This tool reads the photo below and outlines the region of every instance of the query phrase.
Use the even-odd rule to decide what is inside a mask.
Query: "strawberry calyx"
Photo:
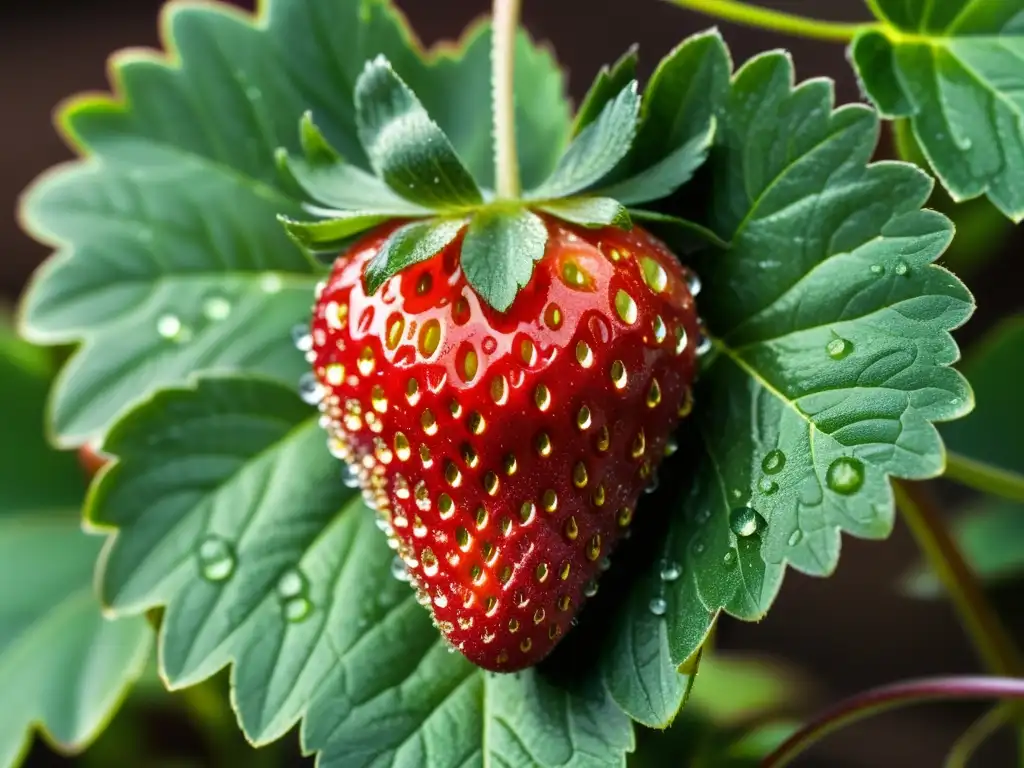
[[[278,167],[309,201],[304,208],[315,220],[279,217],[292,239],[310,253],[338,253],[364,233],[389,222],[400,222],[366,271],[366,286],[372,294],[389,278],[430,257],[462,235],[467,280],[480,299],[499,312],[506,311],[529,281],[535,264],[545,251],[546,235],[540,216],[550,216],[587,229],[614,227],[628,231],[636,218],[655,223],[652,229],[674,246],[682,234],[684,251],[694,244],[724,246],[713,233],[685,220],[636,207],[669,196],[689,179],[705,158],[714,135],[715,119],[709,116],[706,129],[675,147],[664,157],[653,161],[634,157],[634,141],[645,125],[638,82],[633,76],[621,87],[610,88],[600,75],[587,100],[589,118],[577,123],[575,136],[546,180],[514,198],[504,198],[478,184],[459,158],[449,139],[383,55],[367,63],[356,84],[354,95],[358,135],[373,172],[349,164],[319,130],[308,111],[299,122],[301,157],[279,148]]]

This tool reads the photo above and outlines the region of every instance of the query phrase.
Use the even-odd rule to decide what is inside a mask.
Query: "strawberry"
[[[663,244],[641,229],[585,229],[545,216],[548,244],[531,278],[505,313],[491,308],[469,287],[460,267],[462,233],[437,254],[394,275],[372,296],[365,291],[364,270],[398,224],[387,224],[359,241],[337,260],[332,275],[319,294],[312,323],[312,360],[332,452],[347,460],[408,571],[410,581],[447,640],[477,665],[493,671],[514,671],[541,661],[568,631],[584,600],[595,592],[600,565],[633,521],[639,494],[650,484],[676,422],[689,412],[700,330],[692,293],[693,279]]]

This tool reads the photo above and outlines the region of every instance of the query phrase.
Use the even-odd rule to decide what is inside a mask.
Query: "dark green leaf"
[[[112,621],[104,619],[92,588],[94,566],[103,542],[80,531],[78,512],[84,498],[85,478],[72,454],[62,454],[48,448],[42,439],[43,405],[51,374],[48,355],[18,340],[0,323],[0,431],[0,690],[4,691],[6,706],[0,706],[0,766],[15,766],[29,745],[32,731],[37,728],[66,750],[79,750],[93,740],[116,710],[127,688],[141,673],[153,636],[143,617]]]
[[[577,112],[573,125],[573,135],[576,135],[596,119],[607,104],[633,81],[637,79],[636,69],[638,60],[638,46],[634,43],[613,66],[605,65],[600,69]]]
[[[118,56],[113,67],[120,96],[80,98],[62,112],[61,121],[77,147],[94,157],[45,175],[29,192],[22,213],[34,236],[63,250],[39,272],[25,301],[25,325],[33,340],[48,343],[85,342],[53,392],[52,416],[59,438],[77,444],[104,431],[120,412],[157,390],[205,370],[250,372],[293,383],[305,367],[291,348],[288,330],[307,319],[319,267],[303,255],[273,218],[304,216],[298,187],[278,170],[275,149],[295,155],[301,150],[297,124],[304,111],[315,113],[327,140],[356,167],[368,168],[356,131],[352,87],[368,59],[383,53],[419,94],[470,169],[486,182],[492,167],[488,29],[479,26],[462,48],[448,48],[425,60],[392,4],[375,0],[332,0],[328,3],[269,0],[259,22],[226,6],[171,5],[165,18],[170,60],[135,53]],[[571,125],[561,76],[550,54],[520,34],[516,51],[518,99],[517,125],[524,179],[542,180],[554,166]]]
[[[827,575],[837,566],[841,529],[860,537],[879,538],[890,533],[894,517],[889,477],[924,478],[941,474],[945,458],[934,423],[967,414],[972,403],[966,380],[950,367],[959,354],[949,332],[971,316],[972,297],[953,275],[933,265],[951,239],[951,225],[943,216],[919,209],[931,192],[930,179],[914,166],[897,163],[868,164],[878,139],[878,120],[872,111],[855,105],[832,112],[832,84],[817,79],[793,88],[792,62],[780,53],[753,58],[735,77],[710,162],[714,182],[710,223],[732,248],[694,260],[705,287],[700,302],[716,347],[697,388],[694,426],[702,443],[694,480],[665,547],[683,575],[665,595],[671,657],[681,663],[700,646],[717,609],[747,620],[762,617],[777,594],[787,563],[808,574]]]
[[[365,276],[367,293],[372,295],[391,277],[407,267],[435,256],[453,241],[465,225],[465,220],[440,220],[409,224],[394,231],[384,245],[367,266]]]
[[[537,215],[527,210],[509,211],[490,211],[477,214],[470,222],[462,246],[461,265],[467,281],[485,302],[501,312],[506,311],[512,304],[519,290],[529,282],[535,264],[544,254],[548,237],[547,228]]]
[[[1024,403],[1021,397],[1019,383],[1024,380],[1024,313],[1003,320],[968,356],[960,368],[971,383],[976,401],[975,410],[966,419],[943,426],[942,433],[949,450],[1008,471],[1024,474]]]
[[[697,169],[705,162],[713,140],[715,131],[715,121],[713,116],[708,122],[704,133],[696,135],[659,161],[640,172],[608,186],[602,187],[596,191],[603,195],[613,198],[626,205],[635,205],[667,197],[692,178]]]
[[[629,209],[632,218],[642,223],[644,227],[663,240],[676,254],[687,255],[710,248],[725,250],[729,248],[729,244],[721,238],[713,231],[694,222],[666,214],[638,209]]]
[[[628,152],[635,135],[640,104],[636,80],[619,92],[617,96],[606,104],[599,116],[579,134],[568,148],[550,177],[538,187],[529,191],[528,198],[543,199],[567,197],[596,184],[610,172]]]
[[[354,235],[361,233],[388,220],[390,216],[364,211],[337,211],[332,214],[332,218],[315,221],[301,221],[282,216],[278,217],[287,232],[301,246],[311,251],[324,252],[337,250],[338,244],[346,241]]]
[[[629,153],[606,182],[611,185],[602,188],[600,193],[615,197],[627,205],[665,197],[686,182],[703,162],[715,130],[715,116],[727,96],[731,66],[729,53],[719,33],[713,30],[688,38],[661,61],[644,92],[643,105],[637,134]]]
[[[883,24],[865,28],[852,43],[852,58],[866,92],[887,118],[911,118],[914,131],[932,166],[954,199],[960,201],[986,194],[1005,215],[1018,222],[1024,219],[1024,103],[1024,0],[939,0],[907,2],[903,0],[875,0],[869,3]]]
[[[632,226],[629,213],[619,201],[610,197],[578,197],[552,201],[538,206],[543,211],[566,221],[583,226],[596,228],[608,226],[613,226],[628,230]]]
[[[369,510],[339,480],[340,464],[326,452],[315,414],[289,390],[270,382],[234,378],[202,380],[194,390],[165,391],[129,415],[110,435],[107,447],[121,458],[102,478],[89,508],[92,522],[119,527],[101,578],[104,596],[118,613],[135,613],[166,604],[162,637],[161,670],[174,688],[196,683],[233,661],[233,699],[246,734],[258,744],[278,738],[303,717],[303,747],[319,754],[319,765],[349,768],[376,765],[443,768],[490,762],[512,766],[620,766],[633,741],[630,723],[599,685],[558,686],[532,670],[516,675],[487,675],[447,648],[408,586],[391,576],[393,555]]]
[[[436,123],[432,121],[416,96],[398,76],[384,56],[379,56],[368,64],[356,83],[355,100],[360,140],[376,173],[400,196],[418,205],[438,209],[472,205],[482,202],[482,196],[469,172],[461,162],[450,142]]]
[[[985,500],[970,506],[959,514],[951,526],[950,531],[971,569],[983,583],[992,585],[1019,579],[1024,573],[1024,504],[1000,500]],[[943,588],[933,571],[925,563],[919,563],[904,580],[906,591],[916,597],[935,598],[944,594]]]

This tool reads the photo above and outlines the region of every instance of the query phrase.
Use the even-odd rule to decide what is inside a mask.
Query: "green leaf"
[[[687,255],[710,248],[726,250],[730,247],[728,242],[706,227],[691,221],[666,214],[640,209],[630,209],[631,217],[643,223],[645,228],[663,240],[678,255]]]
[[[51,373],[48,356],[18,340],[0,323],[0,397],[9,405],[0,421],[0,686],[13,706],[0,707],[0,766],[15,766],[29,746],[31,733],[36,727],[64,750],[81,750],[97,736],[118,707],[128,687],[142,672],[153,635],[142,617],[111,621],[104,618],[92,588],[93,568],[103,542],[80,531],[77,513],[84,497],[85,479],[72,454],[62,454],[46,447],[42,437],[43,405]]]
[[[340,245],[352,237],[389,220],[390,216],[364,211],[336,211],[330,219],[314,221],[301,221],[282,216],[277,217],[290,236],[302,247],[315,252],[325,252],[336,251]]]
[[[547,228],[537,215],[527,210],[505,211],[496,210],[483,212],[474,216],[467,230],[461,251],[461,265],[467,281],[485,302],[500,312],[506,311],[512,304],[519,290],[529,282],[535,263],[543,257],[548,237]]]
[[[704,132],[695,136],[659,161],[642,171],[623,180],[597,190],[602,194],[615,199],[626,205],[634,205],[667,197],[692,178],[697,169],[705,162],[713,140],[715,131],[715,121],[713,116],[708,122]]]
[[[543,211],[571,223],[594,228],[613,226],[628,230],[632,226],[629,212],[619,201],[610,197],[578,197],[552,201],[537,206]]]
[[[638,60],[638,45],[634,44],[611,66],[605,65],[600,69],[578,110],[574,120],[572,132],[574,136],[596,120],[605,106],[633,81],[637,79],[636,69]]]
[[[837,565],[841,529],[863,538],[882,538],[891,531],[894,513],[889,477],[928,478],[942,473],[943,447],[933,422],[949,420],[969,412],[972,401],[967,382],[950,367],[959,354],[949,332],[970,317],[974,301],[956,277],[933,264],[951,240],[951,225],[943,216],[919,209],[931,193],[931,181],[918,168],[900,163],[868,164],[878,139],[878,120],[871,110],[855,105],[832,111],[832,83],[817,79],[794,88],[791,60],[778,53],[754,57],[735,77],[720,122],[710,172],[713,179],[709,218],[716,232],[732,242],[730,250],[694,259],[704,285],[700,304],[716,346],[697,387],[693,429],[701,448],[688,461],[698,469],[665,544],[665,556],[678,564],[682,575],[664,595],[672,661],[684,662],[700,646],[719,610],[749,621],[763,617],[777,594],[787,563],[812,576],[830,574]]]
[[[310,198],[322,204],[343,210],[364,210],[395,215],[427,213],[427,209],[410,203],[397,195],[380,179],[345,161],[329,143],[312,119],[311,113],[307,111],[300,120],[300,139],[305,157],[291,156],[285,148],[279,148],[276,153],[277,162],[282,171]]]
[[[851,57],[866,92],[887,118],[910,118],[915,134],[937,175],[955,200],[962,201],[986,194],[1006,216],[1018,222],[1024,219],[1024,102],[1024,0],[981,2],[977,0],[936,0],[930,1],[872,0],[869,4],[883,25],[864,29],[852,43]]]
[[[295,155],[301,150],[297,121],[307,110],[316,115],[326,140],[356,167],[369,168],[356,131],[352,89],[367,60],[383,53],[421,98],[470,170],[487,184],[492,170],[488,26],[477,27],[461,45],[424,58],[393,5],[382,0],[332,0],[322,3],[268,0],[258,20],[222,5],[171,5],[163,18],[167,58],[135,52],[117,55],[111,69],[119,95],[79,98],[62,110],[60,120],[75,147],[91,157],[45,174],[29,191],[22,206],[24,223],[35,237],[61,250],[37,275],[23,304],[23,326],[33,340],[44,343],[84,342],[52,393],[52,422],[62,444],[81,443],[104,432],[118,415],[153,392],[202,371],[254,373],[293,383],[305,366],[291,348],[288,329],[306,320],[319,267],[303,255],[274,219],[279,213],[295,219],[303,217],[303,196],[293,179],[279,172],[276,149]],[[517,38],[518,135],[524,179],[542,180],[554,166],[571,127],[562,76],[548,51],[537,49],[523,33]]]
[[[318,753],[321,766],[455,766],[492,762],[504,765],[620,765],[632,744],[632,727],[598,683],[558,684],[532,670],[516,675],[489,675],[447,649],[408,585],[391,576],[393,555],[367,507],[339,481],[340,464],[326,452],[315,414],[288,389],[272,382],[237,378],[207,378],[190,390],[167,390],[134,411],[110,433],[106,448],[121,458],[102,478],[91,500],[89,512],[93,524],[118,527],[100,579],[104,597],[117,613],[137,613],[166,604],[160,639],[162,672],[174,688],[196,683],[233,662],[233,698],[243,730],[257,745],[280,737],[302,717],[303,748]]]
[[[977,404],[974,411],[964,420],[942,426],[942,433],[949,450],[1013,473],[1024,474],[1024,436],[1020,427],[1024,420],[1024,404],[1021,399],[1018,383],[1024,379],[1024,314],[1017,314],[1000,322],[966,358],[961,368],[971,384]]]
[[[704,161],[715,131],[715,116],[727,96],[731,66],[729,53],[717,29],[689,37],[661,61],[644,92],[643,105],[636,137],[628,154],[599,191],[630,205],[666,197],[684,184]]]
[[[419,99],[394,71],[385,57],[379,56],[368,64],[356,83],[355,98],[359,136],[375,172],[400,196],[416,204],[436,209],[474,205],[482,202],[483,198],[472,177],[460,160],[450,142],[438,125],[431,120]]]
[[[465,220],[438,220],[410,224],[396,230],[389,237],[380,250],[367,266],[365,276],[367,293],[372,295],[390,278],[407,267],[433,257],[454,241],[465,225]]]
[[[958,515],[950,527],[950,532],[959,546],[960,551],[976,576],[985,584],[995,585],[1019,579],[1024,573],[1024,504],[987,499],[970,506]],[[922,561],[903,580],[906,591],[915,597],[936,598],[945,594],[944,589],[933,571]]]
[[[632,81],[615,98],[607,103],[596,120],[582,130],[565,152],[551,176],[538,187],[529,191],[527,198],[542,199],[567,197],[596,184],[610,172],[628,152],[635,135],[640,104],[636,81]]]

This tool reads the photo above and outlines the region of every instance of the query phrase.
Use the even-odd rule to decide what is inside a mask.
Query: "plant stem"
[[[1020,502],[1024,502],[1024,475],[1007,470],[954,453],[948,453],[945,477],[976,490]]]
[[[944,764],[944,768],[967,768],[970,760],[973,755],[982,744],[1012,718],[1013,709],[1007,702],[991,708],[987,713],[973,723],[957,740],[951,749]]]
[[[516,199],[520,193],[520,185],[515,126],[514,64],[515,58],[515,44],[519,18],[521,0],[493,0],[492,87],[496,173],[496,192],[499,199]]]
[[[864,28],[868,24],[832,22],[814,19],[761,7],[736,0],[666,0],[673,4],[727,21],[812,39],[846,43],[851,41],[857,32]]]
[[[989,603],[975,575],[947,530],[941,515],[928,490],[921,484],[895,482],[894,489],[897,506],[923,554],[947,592],[964,628],[987,669],[999,675],[1010,676],[1021,676],[1024,665],[1019,652],[996,612]]]
[[[1005,677],[963,676],[924,679],[894,684],[873,689],[849,698],[828,710],[795,733],[761,763],[762,768],[780,768],[787,765],[808,748],[831,733],[873,715],[898,707],[931,701],[977,699],[1024,699],[1024,680]]]

